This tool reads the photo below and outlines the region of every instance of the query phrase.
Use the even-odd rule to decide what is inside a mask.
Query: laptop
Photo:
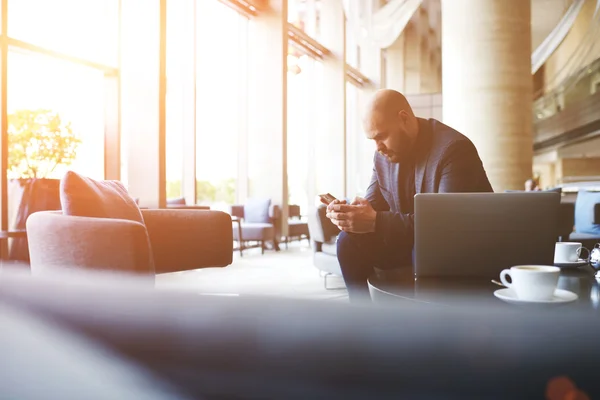
[[[553,265],[554,249],[557,233],[560,194],[551,192],[524,192],[520,193],[451,193],[419,194],[415,196],[415,218],[414,222],[415,244],[415,277],[454,277],[497,278],[503,269],[516,265],[532,264],[537,265]]]

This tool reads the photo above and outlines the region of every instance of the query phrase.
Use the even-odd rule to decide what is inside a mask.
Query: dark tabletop
[[[475,278],[414,278],[411,270],[404,269],[400,270],[380,271],[369,278],[369,288],[374,302],[397,302],[437,305],[458,305],[466,302],[471,303],[475,301],[481,304],[488,304],[492,306],[501,306],[516,307],[495,297],[493,293],[501,287],[491,282],[491,279]],[[546,307],[574,307],[593,310],[600,310],[600,279],[596,279],[595,275],[596,271],[588,266],[574,269],[562,269],[558,283],[558,288],[571,291],[578,295],[578,300],[574,302],[560,305],[550,305]]]

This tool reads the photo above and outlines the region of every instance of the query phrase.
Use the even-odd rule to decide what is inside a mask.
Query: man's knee
[[[342,231],[338,236],[337,241],[337,251],[338,259],[342,258],[343,259],[354,258],[360,253],[363,257],[365,252],[376,252],[376,244],[373,236],[369,234],[351,234]]]

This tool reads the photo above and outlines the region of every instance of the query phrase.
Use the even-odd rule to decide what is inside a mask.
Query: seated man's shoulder
[[[431,127],[433,142],[441,149],[446,149],[452,145],[456,145],[470,147],[475,147],[468,137],[456,130],[434,119],[427,120],[429,121]]]

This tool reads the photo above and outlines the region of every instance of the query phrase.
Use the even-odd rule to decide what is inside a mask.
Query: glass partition
[[[316,195],[315,159],[315,148],[318,144],[317,136],[318,130],[317,112],[319,113],[316,93],[318,85],[319,62],[303,54],[288,64],[288,96],[287,129],[288,139],[287,148],[288,170],[288,184],[289,204],[299,205],[303,213],[313,203]]]
[[[31,179],[60,179],[68,169],[95,179],[104,179],[105,87],[105,74],[101,71],[40,55],[15,50],[9,52],[8,97],[7,105],[8,119],[8,213],[9,229],[15,229],[16,215],[21,204],[24,188]],[[43,199],[50,204],[57,199]]]
[[[227,209],[229,205],[236,201],[236,190],[238,179],[238,153],[242,150],[240,146],[240,135],[245,134],[244,106],[247,99],[244,79],[247,62],[246,55],[246,35],[248,20],[230,8],[217,1],[198,1],[197,6],[196,119],[196,155],[197,203],[211,205],[211,209]]]
[[[579,101],[600,91],[600,59],[597,59],[593,62],[580,70],[566,79],[554,89],[534,101],[534,121],[542,120],[550,117],[554,115],[572,104],[576,104]]]
[[[8,0],[8,35],[12,38],[72,56],[110,66],[117,66],[118,54],[118,38],[119,0]]]

